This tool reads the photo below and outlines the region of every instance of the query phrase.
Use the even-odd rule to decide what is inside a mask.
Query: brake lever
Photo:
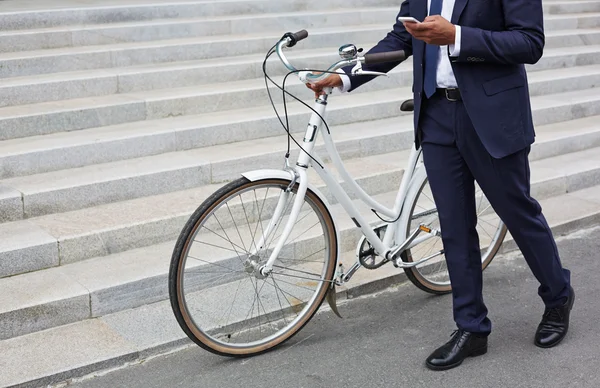
[[[363,75],[384,76],[388,77],[388,74],[379,72],[370,71],[366,71],[362,69],[362,60],[359,60],[355,66],[353,68],[351,72],[352,75]]]

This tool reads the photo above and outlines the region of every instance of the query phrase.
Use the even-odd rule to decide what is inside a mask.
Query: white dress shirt
[[[461,43],[461,31],[460,26],[456,26],[455,43],[448,48],[448,46],[440,46],[440,52],[438,57],[437,76],[437,84],[438,88],[452,88],[457,87],[457,83],[451,65],[448,53],[448,49],[451,56],[455,57],[459,55]],[[441,16],[450,22],[454,10],[455,0],[443,0]],[[338,89],[343,92],[347,92],[351,87],[351,82],[349,77],[340,68],[340,76],[343,82],[343,86]],[[428,0],[428,9],[430,8],[431,0]]]

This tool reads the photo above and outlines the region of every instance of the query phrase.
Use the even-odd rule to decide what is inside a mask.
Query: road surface
[[[600,228],[560,238],[558,243],[563,262],[572,272],[572,280],[577,296],[572,315],[571,331],[563,343],[554,349],[544,350],[533,346],[534,332],[544,309],[536,293],[537,284],[521,257],[515,254],[496,260],[485,273],[485,295],[493,325],[488,355],[467,360],[460,368],[445,372],[431,372],[424,367],[424,360],[436,347],[447,341],[454,328],[451,313],[451,298],[430,296],[410,284],[405,284],[382,293],[345,302],[339,307],[344,319],[340,320],[328,312],[321,313],[300,333],[284,346],[266,355],[242,360],[221,358],[194,346],[106,374],[74,382],[69,386],[79,388],[122,387],[131,388],[170,387],[243,388],[287,387],[294,388],[334,387],[425,387],[472,388],[600,387]]]

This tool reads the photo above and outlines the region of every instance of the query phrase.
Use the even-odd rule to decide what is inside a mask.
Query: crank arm
[[[422,225],[414,231],[404,242],[404,243],[392,250],[387,253],[386,258],[390,260],[394,259],[396,256],[406,250],[411,243],[416,239],[421,232],[429,233],[432,230],[423,225]]]
[[[403,262],[402,260],[398,259],[396,262],[396,266],[399,268],[412,268],[424,263],[430,260],[442,255],[446,252],[443,250],[440,251],[435,253],[431,255],[416,262]]]
[[[337,285],[341,285],[344,283],[348,282],[352,277],[362,266],[359,260],[353,266],[349,268],[349,270],[341,275],[340,280],[341,284]]]

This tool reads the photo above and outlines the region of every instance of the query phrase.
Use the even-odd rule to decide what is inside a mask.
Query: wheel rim
[[[504,225],[491,206],[480,188],[476,184],[476,196],[477,230],[480,242],[482,268],[485,269],[498,250],[506,232]],[[416,229],[422,223],[432,228],[440,230],[440,223],[428,180],[425,179],[416,197],[412,210],[408,229],[408,233]],[[412,271],[419,281],[434,291],[447,292],[451,290],[451,285],[444,254],[439,254],[433,259],[417,266],[413,267]],[[443,250],[443,245],[441,237],[434,237],[410,249],[405,256],[409,262],[416,262],[422,259],[436,254]]]
[[[324,211],[309,193],[306,197],[297,222],[281,252],[271,275],[262,280],[253,267],[252,273],[244,264],[251,255],[251,249],[257,246],[266,229],[280,197],[287,188],[287,184],[269,182],[261,184],[250,184],[233,191],[213,205],[198,222],[182,253],[178,289],[181,308],[187,325],[197,337],[218,350],[241,351],[263,347],[270,347],[290,336],[310,318],[322,300],[329,285],[335,263],[331,259],[335,249],[335,234],[328,218],[322,215]],[[263,264],[280,236],[289,215],[295,195],[295,188],[286,199],[282,220],[269,235],[264,246],[252,259]]]

